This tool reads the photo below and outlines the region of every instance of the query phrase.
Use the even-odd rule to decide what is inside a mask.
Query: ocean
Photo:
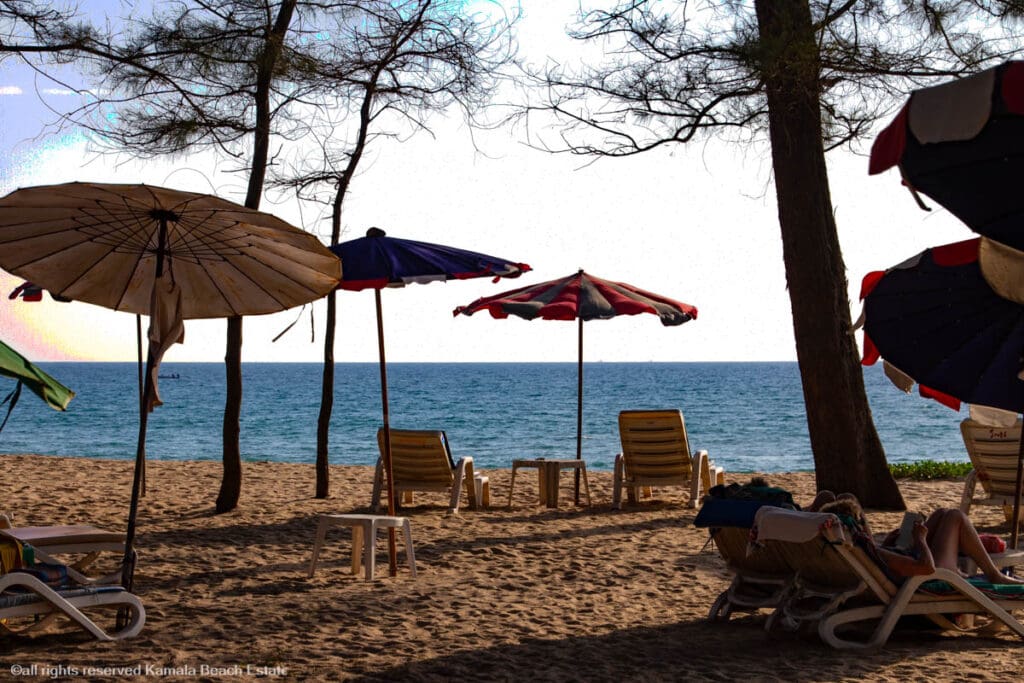
[[[591,470],[611,470],[618,449],[617,414],[622,409],[679,408],[684,412],[691,448],[708,450],[711,458],[729,472],[781,472],[813,469],[798,367],[795,362],[659,363],[585,363],[583,456]],[[472,455],[479,469],[509,467],[513,457],[575,458],[577,382],[576,363],[389,363],[390,422],[393,428],[446,430],[455,457]],[[78,393],[66,412],[52,411],[26,390],[0,437],[0,452],[122,459],[134,458],[137,436],[137,366],[133,363],[44,363],[40,366]],[[240,447],[245,461],[314,463],[322,368],[318,363],[245,363]],[[159,460],[220,460],[225,368],[219,363],[168,363],[161,366],[160,392],[165,404],[149,415],[147,457]],[[865,368],[865,380],[875,422],[890,464],[925,459],[967,461],[957,424],[966,416],[915,395],[905,395],[890,384],[878,367]],[[330,463],[370,465],[377,459],[376,431],[381,423],[379,369],[376,363],[338,363],[330,443]],[[0,377],[0,398],[13,388],[13,382]]]

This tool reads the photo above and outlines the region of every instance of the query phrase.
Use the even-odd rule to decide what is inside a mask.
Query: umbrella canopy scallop
[[[275,217],[213,196],[144,185],[70,183],[19,189],[0,200],[0,266],[61,296],[117,310],[149,315],[158,262],[164,263],[175,283],[182,287],[181,318],[190,319],[273,313],[322,297],[335,288],[341,275],[340,262],[317,238]]]

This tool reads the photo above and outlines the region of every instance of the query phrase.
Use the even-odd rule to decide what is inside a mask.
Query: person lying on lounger
[[[941,508],[932,513],[923,523],[918,521],[914,524],[911,547],[905,551],[894,546],[900,530],[891,531],[880,545],[875,541],[858,500],[851,494],[839,494],[827,502],[821,502],[816,511],[834,513],[860,533],[860,540],[870,541],[874,549],[874,555],[895,578],[932,574],[937,567],[958,571],[958,555],[965,555],[971,558],[989,581],[994,584],[1024,584],[1024,580],[1003,574],[986,551],[977,531],[967,516],[958,509]],[[821,492],[815,500],[827,501],[829,497],[828,492]]]

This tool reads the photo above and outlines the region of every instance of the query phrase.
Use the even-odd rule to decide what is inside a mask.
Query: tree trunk
[[[267,165],[271,127],[270,87],[274,76],[274,69],[280,55],[282,44],[294,11],[296,0],[284,0],[271,30],[266,37],[263,53],[258,64],[254,102],[256,112],[252,159],[245,203],[246,208],[259,209]],[[221,489],[216,502],[216,513],[222,513],[234,509],[239,502],[242,474],[239,435],[242,392],[241,357],[242,333],[242,317],[228,318],[225,362],[226,368],[226,398],[224,415],[222,456],[223,474]]]
[[[799,362],[818,489],[854,493],[866,507],[905,510],[904,500],[890,472],[871,416],[850,317],[846,277],[831,202],[822,137],[818,75],[818,57],[808,0],[755,0],[761,43],[762,72],[766,87],[774,175],[788,288],[790,295],[797,355]]]
[[[223,513],[235,509],[239,501],[242,475],[240,449],[240,419],[242,392],[241,359],[242,335],[242,317],[232,317],[227,320],[227,338],[225,359],[226,377],[226,398],[223,425],[223,477],[215,508],[217,513]]]
[[[315,498],[327,498],[329,494],[329,465],[328,450],[330,422],[333,408],[334,382],[334,350],[336,319],[336,292],[331,292],[327,297],[327,306],[323,369],[322,374],[322,391],[320,411],[318,417],[316,463],[316,479]]]

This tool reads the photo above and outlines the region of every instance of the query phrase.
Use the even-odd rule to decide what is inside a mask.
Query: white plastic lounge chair
[[[819,636],[832,647],[843,649],[859,649],[879,647],[885,644],[899,619],[907,615],[924,615],[948,630],[961,630],[948,618],[960,614],[983,614],[999,622],[1024,639],[1024,626],[1009,611],[1024,608],[1024,595],[1011,597],[983,591],[953,571],[941,568],[929,575],[907,578],[897,587],[868,554],[852,542],[836,516],[826,513],[808,513],[765,507],[757,512],[758,540],[775,542],[782,549],[798,579],[797,591],[779,608],[788,623],[816,622]],[[874,627],[865,639],[838,633],[841,628],[862,622]],[[805,552],[808,541],[818,541],[813,553]]]
[[[990,426],[966,418],[960,426],[965,446],[974,469],[967,475],[960,505],[961,511],[968,515],[971,505],[993,505],[1002,506],[1005,512],[1012,511],[1015,496],[1016,474],[1021,432],[1021,420],[1017,420],[1014,426]],[[1007,520],[1013,522],[1007,514]],[[980,483],[981,491],[977,490]]]
[[[614,466],[613,497],[613,508],[622,509],[622,488],[626,489],[629,502],[636,503],[642,488],[645,495],[650,495],[650,487],[679,486],[689,489],[688,508],[695,508],[701,495],[701,486],[706,491],[724,480],[724,470],[710,464],[706,449],[691,453],[682,412],[678,410],[630,410],[620,412],[618,420],[622,452],[616,455]]]
[[[437,430],[403,430],[391,429],[390,436],[396,503],[412,503],[411,494],[416,491],[450,492],[449,513],[454,514],[458,512],[461,491],[465,488],[470,509],[489,506],[489,481],[487,477],[474,472],[472,456],[463,456],[456,464],[453,460],[445,432]],[[370,510],[378,510],[384,483],[383,454],[377,461]],[[378,432],[378,442],[382,455],[384,449],[383,438],[384,434],[382,427]]]
[[[711,536],[733,577],[729,587],[720,594],[712,605],[708,616],[709,620],[728,620],[734,611],[746,611],[755,612],[766,607],[774,610],[788,598],[796,584],[796,575],[774,545],[769,543],[748,551],[748,541],[750,529],[735,527],[722,527],[711,530]],[[770,631],[777,612],[773,611],[766,628]]]
[[[120,587],[110,586],[94,586],[64,589],[53,589],[36,577],[24,572],[12,571],[0,577],[0,629],[12,633],[25,633],[39,630],[53,622],[57,617],[64,616],[99,640],[108,641],[133,637],[140,632],[145,622],[145,610],[139,598]],[[117,631],[109,632],[101,628],[84,611],[105,608],[103,612],[112,619],[119,609],[125,608],[128,615],[127,623]]]

